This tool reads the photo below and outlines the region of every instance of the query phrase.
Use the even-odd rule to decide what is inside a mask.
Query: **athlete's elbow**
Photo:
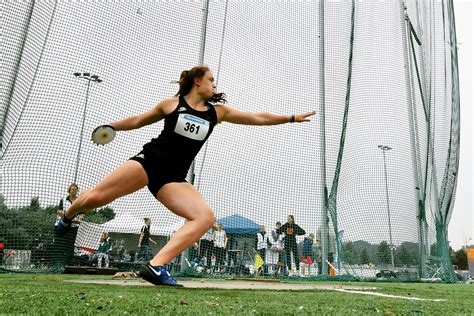
[[[140,128],[149,124],[145,119],[140,117],[141,116],[135,116],[132,122],[132,128],[130,129],[136,129]]]

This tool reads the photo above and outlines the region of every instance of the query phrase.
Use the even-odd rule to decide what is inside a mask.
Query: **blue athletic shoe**
[[[160,266],[154,267],[148,262],[144,265],[143,265],[139,273],[140,277],[149,282],[155,285],[164,285],[169,286],[182,287],[183,285],[177,283],[176,279],[173,278],[167,270],[166,266]]]
[[[63,215],[60,220],[58,224],[58,225],[55,226],[55,231],[56,237],[62,237],[67,234],[67,233],[71,228],[71,221],[66,219]]]

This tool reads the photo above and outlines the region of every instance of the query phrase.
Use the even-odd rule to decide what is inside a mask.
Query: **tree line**
[[[355,242],[349,241],[342,244],[341,258],[344,263],[349,264],[373,264],[377,265],[384,264],[391,264],[391,252],[389,244],[385,241],[383,241],[379,244],[373,244],[360,240]],[[419,244],[411,242],[404,242],[400,245],[395,247],[393,253],[395,266],[415,267],[420,265],[420,259]],[[467,254],[464,248],[455,251],[449,246],[449,254],[452,264],[458,267],[459,270],[467,270],[468,268]],[[430,246],[430,252],[431,256],[441,256],[442,251],[436,243]]]
[[[54,226],[59,205],[53,205],[42,207],[38,197],[32,198],[29,205],[21,207],[17,207],[9,208],[5,203],[4,197],[0,193],[0,241],[5,245],[5,249],[29,250],[40,239],[45,245],[53,243],[54,237]],[[83,220],[91,223],[102,224],[116,217],[113,209],[106,207],[85,215]]]

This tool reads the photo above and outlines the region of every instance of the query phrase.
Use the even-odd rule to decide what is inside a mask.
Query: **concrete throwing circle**
[[[331,284],[309,284],[289,283],[267,280],[178,280],[185,288],[202,289],[225,289],[244,290],[249,289],[256,290],[288,290],[292,291],[305,290],[326,290],[349,293],[376,296],[396,299],[425,301],[443,302],[447,299],[437,299],[421,298],[410,296],[402,296],[373,292],[378,289],[375,287]],[[125,279],[119,279],[73,280],[65,280],[68,282],[91,284],[103,284],[125,286],[154,286],[140,278],[127,278]]]
[[[185,287],[183,288],[208,289],[243,289],[278,290],[335,290],[339,289],[348,290],[360,290],[358,291],[376,290],[376,287],[328,284],[303,284],[297,283],[275,282],[240,280],[179,280],[177,281]],[[102,284],[126,286],[154,286],[140,278],[128,278],[126,279],[95,279],[87,280],[83,279],[73,280],[65,280],[68,282],[94,284]]]

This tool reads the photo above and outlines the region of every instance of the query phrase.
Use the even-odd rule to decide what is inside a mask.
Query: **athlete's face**
[[[207,71],[202,78],[196,80],[196,84],[198,87],[200,94],[204,96],[206,98],[210,98],[214,95],[216,87],[216,85],[214,77],[211,71]]]

